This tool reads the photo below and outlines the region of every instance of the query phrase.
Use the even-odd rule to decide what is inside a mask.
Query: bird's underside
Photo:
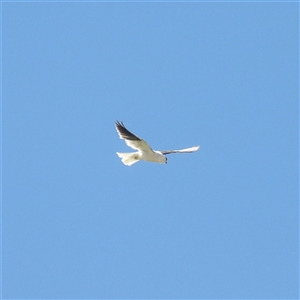
[[[130,166],[140,160],[151,162],[162,163],[167,163],[167,157],[164,155],[175,153],[191,153],[197,151],[201,146],[196,146],[189,148],[178,150],[172,150],[156,151],[151,148],[147,142],[133,134],[126,128],[122,122],[115,122],[117,132],[118,132],[120,138],[123,139],[128,146],[138,151],[137,152],[129,153],[123,153],[117,152],[117,154],[122,160],[123,164]]]

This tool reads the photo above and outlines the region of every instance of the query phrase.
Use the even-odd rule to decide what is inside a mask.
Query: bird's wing
[[[201,147],[199,146],[194,146],[194,147],[178,150],[169,150],[159,151],[164,155],[175,153],[191,153],[196,151]]]
[[[116,121],[115,123],[117,132],[118,132],[120,138],[125,140],[126,144],[133,149],[145,152],[153,152],[153,151],[146,141],[143,140],[138,137],[126,129],[126,128],[122,122],[120,122]]]

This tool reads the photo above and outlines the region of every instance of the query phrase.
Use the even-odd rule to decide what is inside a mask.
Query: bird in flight
[[[147,142],[140,138],[135,135],[128,130],[126,128],[122,122],[115,122],[117,132],[118,132],[120,139],[125,140],[126,144],[130,147],[139,151],[131,153],[123,153],[117,152],[117,154],[122,160],[125,165],[130,166],[140,160],[151,162],[162,163],[167,163],[167,157],[164,155],[175,153],[191,153],[197,151],[201,146],[196,146],[180,150],[174,150],[156,151],[151,148]]]

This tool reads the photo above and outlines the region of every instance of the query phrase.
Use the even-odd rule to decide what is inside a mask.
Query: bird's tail
[[[121,158],[123,163],[128,166],[130,166],[135,163],[139,161],[138,154],[139,153],[121,153],[117,152],[117,155]]]

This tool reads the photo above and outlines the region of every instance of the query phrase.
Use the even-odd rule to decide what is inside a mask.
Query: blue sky
[[[2,7],[2,136],[3,140],[2,243],[2,298],[7,299],[106,299],[110,298],[211,299],[296,299],[299,295],[299,150],[299,3],[238,3],[234,2],[162,3],[111,3],[103,2],[75,3],[3,2]],[[123,121],[127,128],[158,150],[175,149],[201,145],[201,150],[193,154],[169,155],[167,165],[140,162],[130,167],[124,166],[115,153],[131,151],[116,134],[114,120]]]

